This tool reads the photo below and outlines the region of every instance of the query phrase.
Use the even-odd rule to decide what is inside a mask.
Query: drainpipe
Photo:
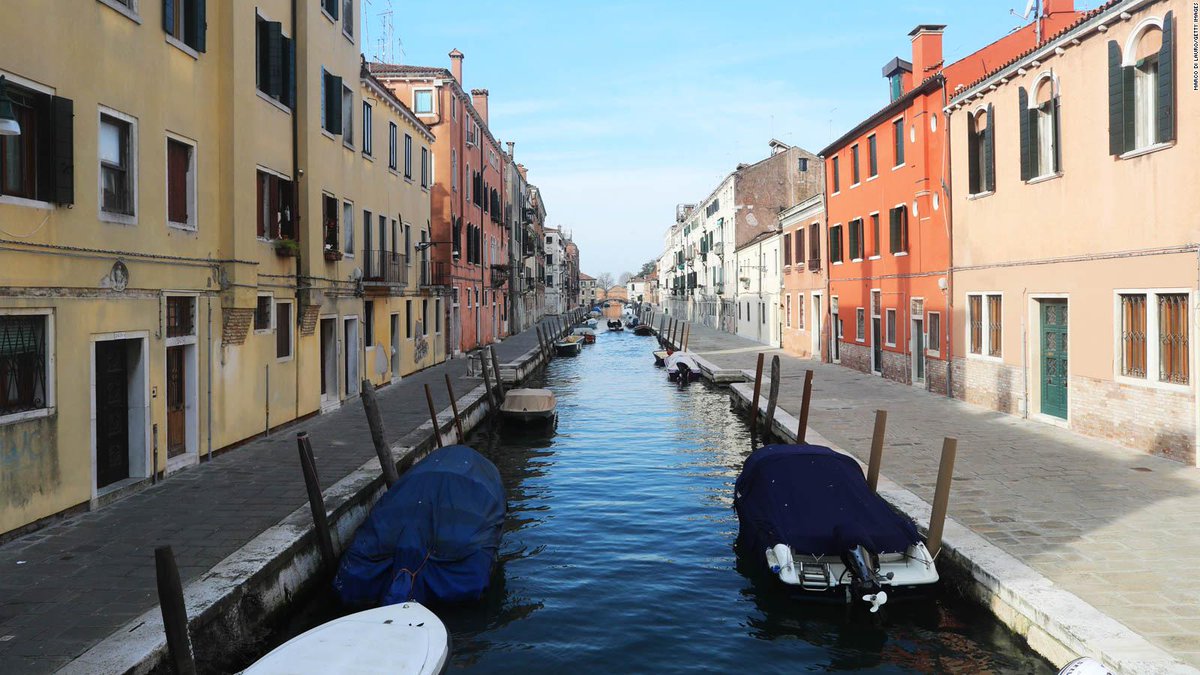
[[[294,420],[300,417],[300,375],[302,371],[300,342],[298,333],[299,317],[302,309],[300,301],[301,273],[300,263],[301,259],[298,255],[294,258],[295,272],[295,291],[296,301],[293,305],[295,310],[291,319],[295,324],[291,329],[293,333],[293,356],[295,376],[295,385],[293,389],[295,396]],[[300,175],[298,147],[299,127],[297,105],[294,105],[291,116],[292,166],[293,183],[292,196],[292,228],[295,237],[300,238],[299,180]],[[297,0],[290,0],[290,11],[293,36],[293,49],[299,51],[299,38],[302,33],[297,26]],[[298,101],[297,83],[293,83],[292,89],[294,98]]]
[[[953,254],[954,250],[953,210],[952,193],[946,178],[950,170],[949,160],[952,136],[948,119],[944,119],[945,137],[943,156],[942,190],[945,196],[944,203],[946,224],[949,246],[947,277],[945,324],[945,348],[947,368],[946,375],[946,396],[953,399],[953,361],[954,355],[953,346],[954,326],[954,261]],[[945,79],[943,78],[941,89],[943,101],[942,109],[944,118],[948,117],[945,113],[948,102]]]
[[[207,362],[206,366],[207,374],[206,378],[207,382],[206,394],[207,402],[206,408],[207,416],[206,424],[207,428],[207,446],[206,461],[210,461],[212,457],[212,425],[213,413],[212,408],[213,394],[212,371],[212,351],[213,347],[212,330],[212,296],[208,295],[206,304],[207,308]]]

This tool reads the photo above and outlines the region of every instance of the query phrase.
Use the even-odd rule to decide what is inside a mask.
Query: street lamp
[[[415,250],[420,251],[424,251],[436,245],[449,244],[453,244],[453,241],[422,241],[413,245]]]
[[[14,113],[12,100],[8,97],[7,90],[7,79],[2,75],[0,75],[0,136],[16,136],[21,134],[21,130]]]

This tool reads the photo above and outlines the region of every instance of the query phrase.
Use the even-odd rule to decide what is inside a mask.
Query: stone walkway
[[[815,370],[809,427],[866,463],[877,408],[889,412],[882,473],[931,503],[943,436],[957,437],[958,449],[949,515],[1048,578],[1187,663],[1200,667],[1200,601],[1191,582],[1200,554],[1200,470],[1056,427],[990,411],[843,367],[796,358],[761,346],[768,353],[765,370],[768,376],[771,354],[781,354],[780,407],[798,417],[805,369]],[[754,369],[758,350],[750,340],[693,325],[688,348],[719,368]]]
[[[295,436],[299,431],[309,431],[323,489],[329,487],[375,456],[367,423],[357,398],[331,413],[319,415],[216,457],[213,461],[173,474],[157,485],[98,510],[73,517],[0,546],[0,673],[38,673],[54,671],[157,604],[153,548],[171,544],[185,585],[308,501],[297,455]],[[450,373],[459,397],[479,384],[479,378],[466,378],[467,359],[455,359],[414,374],[379,390],[378,398],[391,444],[429,420],[423,385],[430,384],[438,411],[450,405],[443,374]],[[519,357],[537,344],[536,332],[531,329],[495,345],[502,364]]]

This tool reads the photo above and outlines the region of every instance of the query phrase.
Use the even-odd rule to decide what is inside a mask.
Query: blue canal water
[[[452,671],[496,673],[715,673],[823,671],[998,673],[1051,673],[1055,671],[983,610],[944,587],[926,599],[890,603],[874,616],[859,607],[796,602],[751,559],[739,561],[733,547],[738,523],[732,508],[732,485],[751,446],[747,423],[732,411],[728,393],[698,382],[682,388],[667,382],[664,370],[653,367],[654,338],[601,331],[596,342],[575,358],[557,358],[524,386],[547,386],[558,395],[558,428],[534,432],[490,422],[469,437],[470,444],[497,464],[506,485],[508,507],[499,563],[488,592],[479,604],[433,608],[452,634]],[[261,645],[260,655],[292,636],[344,612],[325,588]]]

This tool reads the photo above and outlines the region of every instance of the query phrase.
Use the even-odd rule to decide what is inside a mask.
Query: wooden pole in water
[[[372,439],[381,467],[385,483],[389,488],[397,482],[399,478],[391,451],[386,441],[382,418],[378,405],[375,388],[368,379],[362,379],[360,396],[367,419]]]
[[[489,373],[486,353],[481,350],[480,357],[481,372],[485,385],[485,391],[491,410],[495,412],[497,405]],[[430,401],[430,408],[432,413],[433,405]]]
[[[505,394],[505,388],[500,370],[500,366],[494,345],[489,347],[493,369],[493,373],[496,380],[496,385],[499,397],[502,400]]]
[[[428,384],[424,385],[429,410],[431,417],[435,439],[438,447],[444,447],[436,411],[433,403],[431,391]]]
[[[686,352],[690,336],[690,328],[691,324],[689,321],[685,326],[683,337],[682,350]]]
[[[931,555],[936,556],[940,551],[952,479],[953,468],[956,456],[957,439],[947,437],[944,440],[926,544]]]
[[[188,621],[182,587],[172,549],[169,545],[155,548],[157,588],[167,641],[169,659],[178,675],[193,675],[197,673],[188,626]]]
[[[447,372],[444,377],[454,416],[454,422],[457,430],[459,442],[461,443],[465,442],[465,437],[461,421],[457,404],[457,399],[453,390],[451,380]]]
[[[750,426],[752,434],[757,430],[756,424],[758,415],[758,402],[760,396],[765,354],[760,352],[757,358],[756,372],[750,416]]]
[[[800,444],[806,443],[806,437],[808,425],[809,411],[812,387],[813,370],[806,370],[801,409],[799,421],[797,439]]]
[[[539,352],[544,361],[546,354],[541,325],[540,324],[535,326],[535,330]]]
[[[878,480],[880,471],[887,416],[887,410],[876,410],[875,421],[868,470],[867,479],[870,489],[877,492]]]
[[[774,355],[771,362],[771,369],[770,374],[771,380],[768,398],[768,404],[764,424],[764,439],[771,437],[773,434],[773,419],[777,404],[780,386],[781,377],[780,372],[780,360],[778,355]]]
[[[308,432],[300,432],[297,436],[298,450],[316,535],[321,558],[327,570],[331,571],[336,568],[337,562],[333,547],[327,515]]]

